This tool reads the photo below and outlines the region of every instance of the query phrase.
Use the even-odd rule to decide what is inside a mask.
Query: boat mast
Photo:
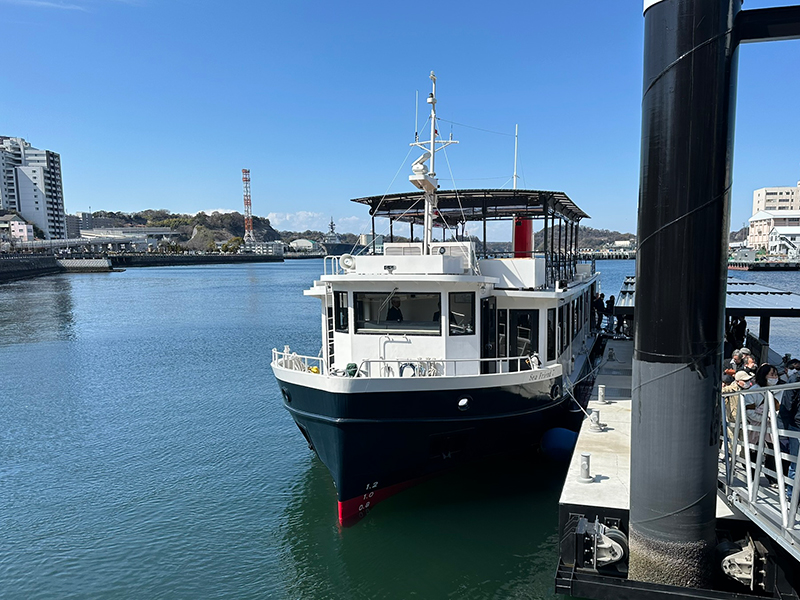
[[[431,70],[430,78],[432,82],[432,90],[426,102],[431,105],[431,136],[429,141],[423,142],[417,140],[409,145],[418,147],[426,151],[412,164],[412,173],[409,177],[409,181],[424,192],[425,205],[424,210],[424,221],[423,254],[430,254],[430,247],[433,238],[432,234],[434,214],[437,205],[436,192],[439,186],[434,167],[435,161],[435,152],[451,144],[458,142],[451,139],[444,141],[436,141],[436,76]],[[424,163],[430,158],[430,170]],[[438,142],[439,148],[435,147]]]
[[[515,124],[515,141],[514,164],[513,185],[513,189],[517,189],[517,181],[518,177],[517,172],[518,145],[518,124]]]

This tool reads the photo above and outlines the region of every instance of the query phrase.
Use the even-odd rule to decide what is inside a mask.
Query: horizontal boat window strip
[[[355,320],[355,334],[374,334],[441,335],[441,293],[400,292],[396,290],[392,292],[354,292]]]

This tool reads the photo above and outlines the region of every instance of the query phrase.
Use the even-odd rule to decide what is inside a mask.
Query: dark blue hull
[[[561,380],[555,379],[519,385],[465,390],[431,390],[410,393],[390,392],[340,394],[280,381],[285,405],[309,443],[329,470],[337,487],[341,522],[346,525],[364,515],[375,503],[412,482],[444,470],[485,456],[521,452],[536,447],[545,431],[554,427],[568,427],[574,423],[571,398],[561,396]],[[462,411],[457,404],[466,397],[469,407]]]

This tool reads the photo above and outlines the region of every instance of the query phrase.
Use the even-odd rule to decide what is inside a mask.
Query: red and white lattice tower
[[[253,229],[250,184],[250,169],[242,169],[242,177],[244,189],[245,229],[243,240],[244,244],[254,243],[255,239]]]

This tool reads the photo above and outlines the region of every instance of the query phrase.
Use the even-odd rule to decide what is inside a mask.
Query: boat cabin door
[[[496,299],[495,297],[481,299],[481,358],[486,359],[497,358],[497,347],[496,343],[497,335],[497,322]],[[497,372],[497,362],[489,360],[481,362],[481,368],[480,372],[484,374]]]
[[[539,310],[509,310],[510,319],[509,328],[509,357],[527,357],[538,351],[539,325],[538,321],[539,315]],[[532,365],[528,362],[509,361],[509,370],[514,371],[530,369]]]

